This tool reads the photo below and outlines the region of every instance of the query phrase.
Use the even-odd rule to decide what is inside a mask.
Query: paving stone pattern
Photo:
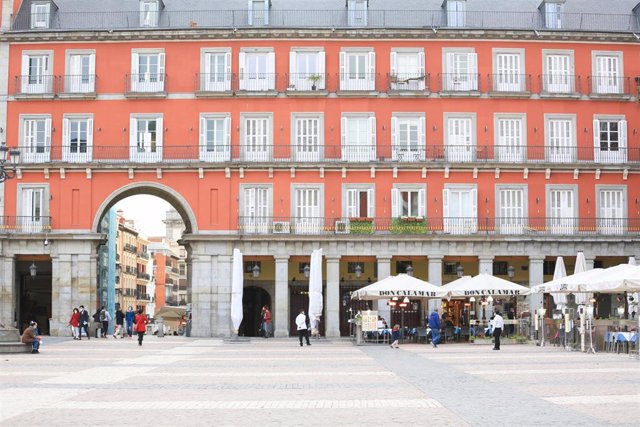
[[[416,425],[421,426],[635,426],[640,399],[640,362],[624,355],[604,354],[591,355],[533,346],[504,346],[500,352],[491,351],[491,346],[448,344],[435,349],[426,345],[404,345],[397,351],[385,345],[356,347],[350,341],[314,341],[311,347],[300,347],[295,339],[254,339],[247,343],[233,344],[222,340],[173,337],[146,337],[141,348],[135,339],[75,341],[59,338],[48,338],[39,355],[23,354],[0,356],[0,426],[32,425],[37,426],[99,425],[294,426]]]

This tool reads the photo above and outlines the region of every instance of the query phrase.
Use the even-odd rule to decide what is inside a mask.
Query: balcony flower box
[[[423,217],[401,217],[397,218],[393,218],[391,223],[390,228],[391,233],[396,234],[426,234],[427,230],[426,219]]]
[[[373,234],[373,218],[369,217],[354,217],[350,218],[349,217],[350,231],[351,234]]]

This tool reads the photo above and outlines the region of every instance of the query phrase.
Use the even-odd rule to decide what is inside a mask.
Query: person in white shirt
[[[306,316],[304,310],[300,310],[300,314],[296,317],[295,322],[297,326],[297,330],[299,335],[300,346],[303,346],[303,336],[306,340],[306,343],[309,347],[310,345]]]
[[[493,350],[500,350],[500,338],[502,331],[504,328],[504,321],[498,310],[496,310],[495,315],[493,321],[493,330],[494,342],[494,346]]]

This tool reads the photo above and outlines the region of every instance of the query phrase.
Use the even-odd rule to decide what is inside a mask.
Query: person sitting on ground
[[[28,328],[26,328],[21,337],[21,342],[25,344],[32,344],[32,349],[31,354],[39,354],[39,347],[42,340],[42,337],[38,335],[37,327],[37,323],[35,321],[31,321]]]

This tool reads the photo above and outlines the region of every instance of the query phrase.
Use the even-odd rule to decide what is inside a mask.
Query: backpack
[[[96,322],[100,322],[100,311],[97,311],[93,316],[94,321]]]

